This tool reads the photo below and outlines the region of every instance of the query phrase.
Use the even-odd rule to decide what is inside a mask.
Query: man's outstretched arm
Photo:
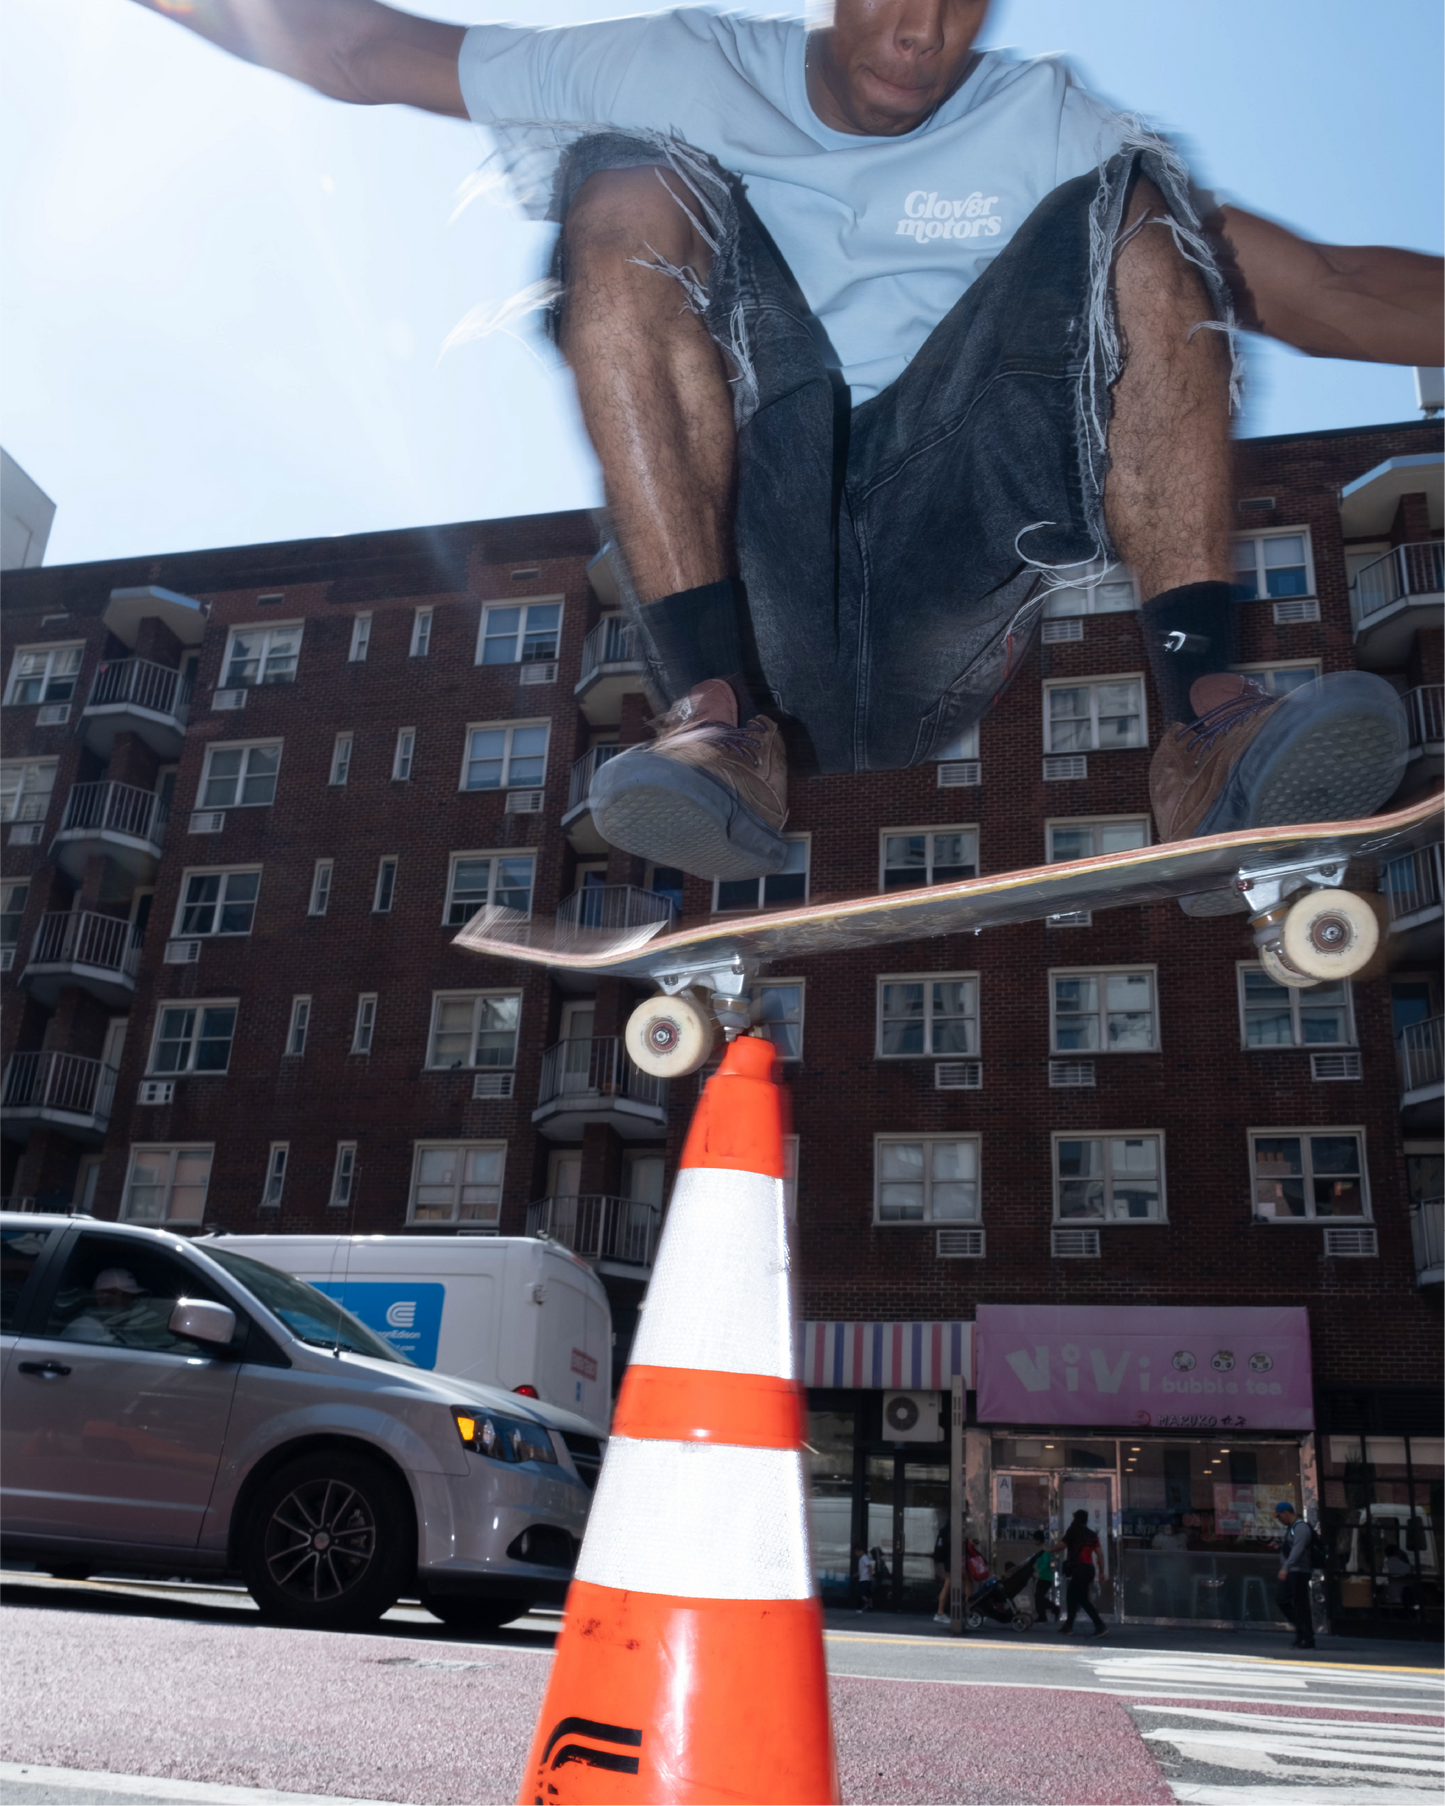
[[[1225,264],[1243,324],[1311,355],[1406,365],[1435,366],[1445,361],[1445,259],[1386,246],[1332,246],[1306,241],[1278,223],[1227,205],[1207,223],[1214,235],[1225,239]]]
[[[467,118],[458,76],[458,56],[465,28],[412,15],[372,0],[138,0],[139,4],[187,28],[233,55],[293,78],[334,99],[358,105],[403,104],[454,117]]]

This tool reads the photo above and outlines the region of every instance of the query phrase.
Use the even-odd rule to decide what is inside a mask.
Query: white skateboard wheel
[[[1281,958],[1276,945],[1266,945],[1259,948],[1259,957],[1264,971],[1274,982],[1292,988],[1313,988],[1320,980],[1298,972]]]
[[[1313,891],[1295,903],[1286,916],[1281,931],[1281,951],[1290,965],[1318,980],[1346,978],[1365,967],[1379,943],[1379,924],[1373,911],[1363,899],[1343,890]]]
[[[649,1075],[664,1078],[682,1077],[700,1069],[711,1055],[716,1026],[709,1011],[693,995],[683,992],[670,996],[653,997],[637,1007],[630,1016],[625,1033],[626,1048],[636,1067]]]

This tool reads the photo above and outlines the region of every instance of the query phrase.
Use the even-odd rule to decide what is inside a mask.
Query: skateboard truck
[[[1295,989],[1352,976],[1366,965],[1378,946],[1380,924],[1366,900],[1342,888],[1346,869],[1344,860],[1324,862],[1318,860],[1262,867],[1241,867],[1233,883],[1246,901],[1260,959],[1266,973],[1278,983]]]
[[[715,960],[652,973],[662,993],[635,1007],[624,1032],[628,1053],[639,1069],[659,1078],[680,1077],[699,1069],[710,1058],[718,1026],[729,1041],[750,1028],[750,1016],[745,993],[757,970],[757,963],[733,955],[723,964]]]

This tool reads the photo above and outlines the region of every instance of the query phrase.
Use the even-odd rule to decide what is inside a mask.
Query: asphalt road
[[[368,1635],[311,1633],[262,1624],[244,1593],[229,1589],[61,1581],[10,1571],[0,1579],[5,1725],[0,1775],[3,1806],[300,1806],[300,1801],[433,1806],[512,1800],[546,1675],[557,1620],[537,1615],[484,1638],[460,1637],[417,1608],[399,1607]],[[844,1800],[849,1802],[977,1802],[981,1806],[1171,1806],[1433,1806],[1442,1793],[1442,1689],[1436,1651],[1413,1643],[1327,1643],[1313,1656],[1292,1658],[1282,1639],[1123,1629],[1101,1639],[996,1630],[958,1641],[915,1622],[846,1616],[829,1625],[828,1652]]]

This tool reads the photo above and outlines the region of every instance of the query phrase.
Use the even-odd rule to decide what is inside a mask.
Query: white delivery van
[[[523,1237],[275,1235],[219,1235],[201,1239],[262,1261],[317,1286],[420,1367],[509,1391],[530,1387],[544,1401],[586,1417],[605,1436],[611,1413],[611,1314],[605,1290],[593,1270],[558,1243]]]

